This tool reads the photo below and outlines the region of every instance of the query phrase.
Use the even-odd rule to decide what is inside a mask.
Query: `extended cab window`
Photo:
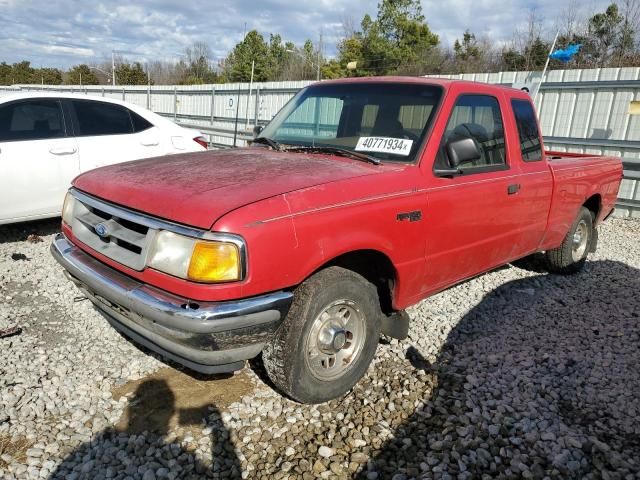
[[[534,109],[531,103],[526,100],[519,100],[515,99],[511,102],[514,113],[518,130],[522,157],[523,161],[536,161],[542,159],[542,151],[538,123]]]
[[[88,101],[82,100],[73,100],[72,103],[76,114],[78,130],[76,136],[90,136],[107,135],[128,134],[133,132],[133,128],[130,116],[128,110],[122,106],[103,102]]]
[[[16,102],[0,107],[0,141],[19,141],[48,139],[64,137],[65,133],[63,118],[60,104],[57,100],[49,99],[41,99]]]
[[[318,147],[335,147],[362,153],[384,161],[413,162],[430,126],[442,94],[441,87],[427,84],[371,83],[345,84],[315,85],[302,90],[281,110],[260,135],[276,141],[285,146]]]
[[[498,100],[494,97],[486,95],[463,95],[458,98],[450,116],[443,138],[437,163],[442,164],[447,162],[445,147],[448,142],[465,138],[473,138],[478,148],[481,158],[460,165],[461,170],[465,173],[469,172],[490,170],[494,168],[502,168],[506,166],[505,153],[505,138],[502,117]]]

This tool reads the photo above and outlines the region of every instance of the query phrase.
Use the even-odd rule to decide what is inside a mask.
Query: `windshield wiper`
[[[282,145],[278,142],[270,138],[266,137],[257,137],[252,140],[252,143],[259,143],[267,145],[273,149],[273,150],[280,151],[282,150]]]
[[[330,146],[294,146],[286,149],[286,151],[297,151],[313,153],[325,153],[338,155],[378,165],[380,165],[380,160],[374,157],[361,153],[338,147]]]

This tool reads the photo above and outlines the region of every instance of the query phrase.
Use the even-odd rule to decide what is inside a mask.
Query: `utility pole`
[[[249,90],[247,99],[246,110],[246,117],[245,130],[248,130],[249,120],[249,107],[252,93],[252,89],[254,74],[255,60],[252,60],[252,63],[250,81]]]
[[[536,100],[548,68],[550,61],[550,56],[553,52],[559,36],[560,30],[556,34],[549,52],[547,56],[546,62],[541,75],[540,80],[535,91],[535,93],[532,100],[535,106]]]
[[[115,68],[115,52],[116,51],[112,50],[112,85],[114,86],[116,85]]]
[[[237,145],[238,120],[239,116],[240,96],[241,83],[238,82],[237,96],[236,101],[235,124],[234,128],[233,145],[234,149]],[[245,21],[244,25],[243,36],[243,43],[246,39],[246,29],[247,25]]]
[[[320,64],[322,45],[322,29],[320,32],[319,42],[317,52],[317,81],[321,80],[321,75]]]

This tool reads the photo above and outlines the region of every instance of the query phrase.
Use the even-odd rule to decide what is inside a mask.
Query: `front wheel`
[[[278,389],[291,398],[304,403],[320,403],[341,396],[350,390],[365,373],[375,354],[380,334],[380,309],[376,287],[355,272],[339,267],[330,267],[315,274],[296,289],[292,306],[271,341],[266,344],[263,350],[263,361],[268,374]]]
[[[593,215],[587,208],[581,207],[577,217],[566,236],[563,242],[558,248],[546,251],[546,258],[549,270],[554,273],[569,274],[577,272],[584,266],[588,254],[592,245],[594,233],[593,228]]]

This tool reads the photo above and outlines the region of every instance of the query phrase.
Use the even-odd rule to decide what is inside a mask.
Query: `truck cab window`
[[[444,162],[444,148],[447,143],[453,140],[465,138],[473,138],[477,145],[481,156],[478,160],[460,165],[464,171],[484,170],[488,167],[498,167],[506,165],[504,128],[499,104],[496,98],[488,95],[463,95],[458,98],[450,117],[442,141],[442,145],[439,162]]]
[[[0,110],[0,141],[22,141],[59,138],[65,136],[64,124],[60,105],[57,100],[49,99],[40,99],[17,102],[4,106]]]
[[[515,99],[511,102],[519,135],[521,153],[523,161],[536,161],[542,159],[542,151],[537,119],[533,106],[529,101]]]
[[[340,116],[343,105],[343,99],[332,97],[307,97],[292,113],[283,124],[279,133],[284,136],[299,137],[306,137],[335,138],[337,133]]]
[[[442,94],[441,87],[434,85],[383,83],[370,82],[354,88],[350,83],[324,85],[318,84],[303,89],[278,113],[260,135],[288,146],[339,148],[363,153],[382,161],[414,162],[431,123]]]

